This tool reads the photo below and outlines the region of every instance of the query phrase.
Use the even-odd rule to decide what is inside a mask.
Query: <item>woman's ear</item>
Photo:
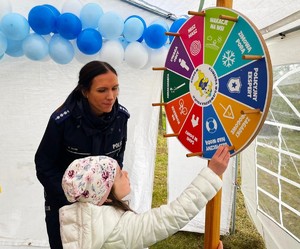
[[[87,95],[86,90],[81,90],[81,92],[83,96],[83,97],[88,98]]]

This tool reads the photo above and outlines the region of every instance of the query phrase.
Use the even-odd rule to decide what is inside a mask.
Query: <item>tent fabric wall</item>
[[[299,40],[300,34],[300,30],[299,30],[286,34],[284,38],[280,37],[279,35],[266,40],[266,43],[268,47],[272,63],[273,66],[282,65],[288,64],[299,63],[299,57],[300,51]],[[292,53],[288,52],[286,52],[291,50],[292,49]]]
[[[78,72],[82,64],[74,62],[65,66],[57,65],[52,62],[31,62],[25,59],[19,59],[15,61],[1,62],[0,76],[1,80],[0,88],[2,104],[0,108],[2,116],[1,123],[1,143],[0,148],[2,161],[0,169],[0,179],[2,190],[0,197],[1,208],[0,217],[0,245],[23,245],[29,243],[36,246],[46,246],[47,242],[44,220],[43,201],[43,190],[35,175],[35,168],[33,160],[34,154],[42,136],[50,115],[63,101],[75,85]],[[138,75],[135,71],[124,65],[118,70],[121,89],[119,101],[126,106],[131,114],[129,123],[127,151],[125,157],[124,168],[129,172],[132,184],[132,207],[139,212],[147,210],[151,207],[152,189],[158,121],[158,109],[152,107],[150,103],[160,101],[161,75],[147,70]]]
[[[208,161],[199,157],[186,157],[186,154],[190,152],[179,142],[177,138],[168,138],[168,202],[174,200],[188,185],[203,167],[207,167]],[[221,208],[221,212],[220,233],[223,235],[229,233],[232,210],[232,204],[234,200],[234,196],[233,196],[235,177],[236,157],[231,157],[229,165],[222,178],[223,182]],[[193,220],[181,230],[185,231],[204,233],[205,227],[205,209],[203,209]],[[167,133],[173,133],[173,132],[169,124],[167,126]]]

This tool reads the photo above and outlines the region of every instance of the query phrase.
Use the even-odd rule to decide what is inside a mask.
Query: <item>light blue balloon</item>
[[[25,56],[32,60],[38,61],[44,59],[48,54],[48,44],[46,40],[40,35],[33,33],[35,34],[31,34],[24,39],[22,46]]]
[[[100,5],[96,3],[88,3],[82,7],[80,14],[80,21],[81,19],[83,29],[88,28],[92,28],[96,29],[98,27],[98,23],[100,18],[103,14],[103,11]]]
[[[130,17],[125,21],[124,26],[123,34],[125,39],[129,42],[137,41],[143,34],[144,32],[144,25],[142,21],[139,18],[135,17]]]
[[[129,43],[124,37],[119,37],[118,41],[119,39],[119,41],[122,45],[124,49],[125,50]]]
[[[8,44],[6,36],[0,31],[0,56],[4,54],[6,52]]]
[[[145,30],[147,27],[145,20],[138,15],[132,15],[128,17],[125,21],[126,22],[129,18],[133,18],[134,17],[140,19],[143,24],[144,28],[144,31],[140,38],[136,41],[141,42],[142,42],[144,38],[144,34]]]
[[[13,40],[23,40],[29,34],[30,28],[29,24],[26,18],[21,15],[17,13],[10,13],[8,14],[7,14],[1,19],[0,28],[7,38]]]
[[[72,60],[74,57],[75,51],[73,46],[69,40],[65,39],[59,35],[58,34],[54,34],[49,43],[49,54],[50,56],[56,63],[61,64],[67,64],[72,61]]]
[[[112,11],[104,13],[101,17],[100,17],[98,25],[98,29],[104,39],[105,38],[110,39],[110,40],[119,38],[123,32],[124,26],[124,22],[122,18],[116,13]]]
[[[15,57],[20,57],[24,55],[24,52],[22,46],[23,40],[13,40],[7,39],[8,43],[8,45],[5,53],[10,56]]]

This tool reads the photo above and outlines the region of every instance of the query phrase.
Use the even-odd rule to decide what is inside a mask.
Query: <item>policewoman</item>
[[[61,185],[62,177],[68,165],[76,159],[89,156],[100,155],[106,155],[113,158],[118,161],[119,165],[123,167],[123,159],[127,136],[127,124],[129,117],[127,109],[118,103],[119,86],[117,72],[112,66],[105,62],[99,61],[92,61],[83,66],[79,73],[79,80],[77,85],[67,98],[62,106],[57,109],[51,116],[35,156],[36,171],[38,179],[44,187],[45,203],[46,223],[50,246],[53,249],[61,249],[62,245],[60,236],[59,219],[59,215],[58,211],[60,207],[69,204],[65,196]]]

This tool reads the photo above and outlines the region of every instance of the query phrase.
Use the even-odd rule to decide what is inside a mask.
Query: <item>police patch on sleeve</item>
[[[123,106],[119,104],[119,111],[121,111],[121,112],[126,114],[128,117],[129,119],[130,115],[127,109]]]
[[[67,108],[64,108],[60,109],[56,111],[52,114],[52,118],[57,122],[55,123],[60,123],[70,116],[71,113],[70,112]]]

